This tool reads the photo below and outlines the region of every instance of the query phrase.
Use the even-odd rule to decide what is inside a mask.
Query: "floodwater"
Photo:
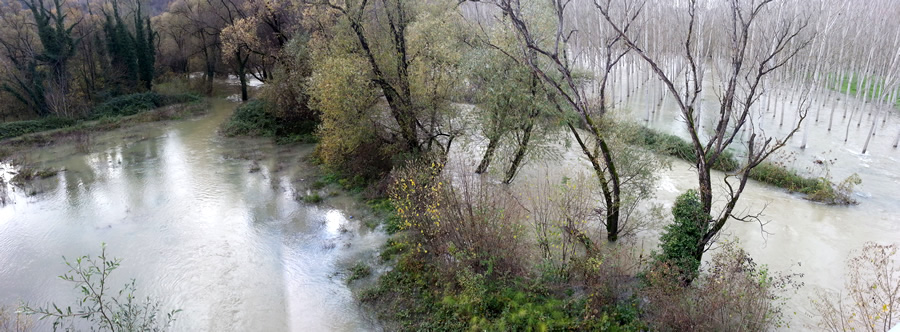
[[[731,220],[724,229],[722,239],[737,239],[757,263],[767,265],[773,271],[805,274],[800,280],[804,284],[789,300],[785,311],[790,325],[786,330],[818,330],[812,325],[819,320],[811,310],[810,299],[822,290],[844,290],[846,260],[870,241],[886,244],[900,242],[900,153],[893,145],[900,123],[896,111],[886,112],[865,105],[850,119],[850,113],[857,108],[855,100],[840,101],[844,96],[835,93],[828,99],[817,99],[810,110],[807,122],[774,159],[780,160],[790,167],[808,175],[819,176],[829,173],[836,183],[855,173],[861,177],[863,183],[856,187],[852,196],[860,204],[849,206],[831,206],[806,200],[803,196],[750,180],[734,213],[761,214],[761,223]],[[618,94],[615,112],[621,117],[641,123],[655,129],[687,138],[685,125],[671,96],[659,103],[660,90],[649,91],[646,87],[635,89],[629,97],[621,83],[616,90]],[[563,177],[593,179],[589,164],[570,137],[569,149],[556,146],[561,151],[559,159],[528,163],[520,172],[513,185],[521,191],[550,176],[550,181],[560,181]],[[678,195],[698,187],[696,170],[686,162],[673,158],[671,168],[661,173],[653,203],[661,204],[667,213]],[[778,104],[778,113],[767,112],[763,106],[754,122],[770,136],[782,137],[797,120],[790,110],[798,107],[785,98],[773,98],[772,105]],[[702,116],[705,133],[713,125],[716,97],[710,89],[706,89]],[[658,225],[639,234],[637,245],[648,251],[655,247],[662,225]],[[454,151],[455,158],[463,159],[467,156],[481,156],[485,142],[479,144],[477,136],[473,154],[471,144]],[[874,119],[877,127],[866,154],[861,153]],[[723,173],[715,172],[714,192],[724,192]],[[827,131],[831,108],[837,108],[832,131]],[[846,119],[842,117],[844,107],[850,108]],[[782,126],[781,111],[788,109]],[[843,141],[850,120],[848,141]],[[815,161],[828,161],[827,169]],[[739,154],[742,149],[740,142],[734,146]],[[462,167],[474,167],[477,159]],[[821,112],[819,122],[815,121],[816,112]],[[859,128],[857,124],[860,115],[864,117]],[[807,147],[802,149],[805,134]],[[647,106],[652,109],[648,118]],[[760,104],[768,102],[764,97]]]
[[[150,124],[94,135],[90,153],[80,153],[70,146],[47,147],[28,154],[28,163],[64,170],[59,175],[18,188],[8,185],[10,203],[0,207],[0,304],[15,306],[22,300],[38,306],[51,302],[74,306],[79,291],[56,277],[67,271],[61,256],[99,255],[101,243],[106,243],[108,256],[122,259],[121,267],[112,274],[111,289],[115,291],[128,280],[135,277],[139,298],[150,296],[161,301],[163,310],[181,309],[172,328],[177,331],[367,331],[381,328],[360,309],[345,281],[347,269],[358,261],[372,261],[385,238],[384,232],[370,230],[362,223],[372,217],[355,199],[338,195],[314,206],[295,199],[307,194],[315,171],[304,161],[312,146],[278,147],[264,140],[223,138],[216,132],[237,104],[221,100],[211,100],[211,114],[187,121]]]

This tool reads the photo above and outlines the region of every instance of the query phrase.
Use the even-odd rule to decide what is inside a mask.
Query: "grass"
[[[199,97],[187,94],[177,95],[161,95],[154,92],[147,92],[120,96],[108,100],[95,106],[86,117],[77,119],[58,118],[54,117],[33,120],[10,122],[0,124],[0,140],[18,137],[39,132],[69,128],[76,128],[83,125],[90,120],[99,120],[101,124],[115,123],[115,119],[136,115],[145,111],[175,104],[188,103],[199,101]],[[161,114],[153,113],[145,121],[154,121],[153,116],[161,116]]]
[[[367,277],[371,275],[371,268],[363,262],[359,262],[350,269],[349,274],[347,281],[348,284],[356,280],[362,279]]]
[[[687,141],[675,135],[667,134],[639,125],[638,133],[632,136],[628,143],[638,145],[647,146],[663,154],[675,157],[696,164],[697,160],[694,151],[693,145]],[[712,169],[728,172],[737,170],[740,165],[732,153],[726,150],[722,153],[717,161],[712,167]]]
[[[821,202],[834,202],[837,194],[831,181],[823,177],[815,178],[804,177],[795,171],[774,163],[764,162],[750,171],[750,178],[771,185],[786,189],[791,192],[797,192],[806,194],[808,199]]]
[[[857,74],[852,77],[840,77],[841,81],[839,82],[836,74],[830,74],[827,86],[827,88],[845,94],[849,94],[855,96],[859,91],[863,97],[867,92],[871,94],[867,97],[867,101],[872,101],[877,99],[877,96],[881,95],[885,88],[885,79],[873,76],[870,77],[860,78]],[[894,102],[896,107],[900,109],[900,94],[898,94],[897,98]]]
[[[323,199],[318,193],[309,195],[303,197],[303,201],[310,204],[316,204],[320,203],[324,200]]]

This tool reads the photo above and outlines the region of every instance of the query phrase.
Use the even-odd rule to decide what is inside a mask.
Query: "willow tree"
[[[710,220],[697,226],[705,230],[696,242],[694,256],[699,261],[730,219],[749,221],[758,219],[758,215],[743,215],[735,210],[752,170],[784,145],[799,129],[808,109],[808,103],[802,102],[797,105],[798,122],[786,135],[779,137],[768,135],[755,124],[758,108],[754,107],[765,91],[762,87],[776,72],[795,59],[796,55],[809,44],[812,38],[807,32],[808,20],[802,17],[785,17],[792,14],[784,2],[773,0],[731,0],[708,3],[694,0],[678,3],[666,1],[594,0],[595,5],[609,26],[613,28],[636,54],[647,63],[656,76],[672,94],[679,109],[694,150],[702,212],[711,216]],[[642,43],[613,17],[616,11],[627,10],[630,16],[639,17],[650,6],[662,6],[664,10],[651,11],[675,17],[669,21],[680,21],[663,40]],[[733,144],[743,144],[745,151],[742,169],[724,176],[724,193],[716,200],[725,202],[719,213],[713,213],[712,167]],[[698,112],[701,94],[707,89],[704,79],[709,64],[721,61],[718,84],[713,85],[719,106],[715,114],[711,132],[702,129]],[[677,59],[687,69],[680,72],[667,69],[662,63],[666,57]],[[644,16],[640,19],[646,24],[653,24],[665,18]],[[741,140],[745,130],[748,138]]]
[[[604,41],[604,49],[610,56],[606,67],[598,73],[599,88],[603,91],[597,96],[589,95],[585,88],[586,82],[575,66],[576,56],[572,54],[573,36],[578,36],[578,31],[567,20],[574,11],[571,0],[551,0],[547,2],[523,2],[519,0],[469,0],[473,3],[487,3],[500,12],[499,24],[507,24],[514,33],[517,46],[510,51],[496,46],[511,58],[522,59],[521,63],[529,68],[548,88],[550,101],[578,144],[582,152],[591,165],[594,174],[598,180],[604,201],[604,209],[600,209],[608,240],[612,242],[619,238],[625,219],[621,213],[623,202],[623,184],[616,159],[607,130],[603,129],[602,120],[608,111],[605,92],[608,75],[629,50],[621,48],[620,38],[614,37]],[[545,17],[538,14],[550,12]],[[631,18],[624,18],[627,23]]]
[[[456,112],[450,101],[460,81],[460,43],[462,31],[457,23],[459,19],[447,4],[402,0],[309,1],[308,24],[319,27],[312,34],[310,45],[314,66],[312,83],[334,81],[333,75],[343,75],[352,68],[362,79],[354,78],[345,98],[328,92],[327,88],[311,90],[311,97],[319,103],[325,128],[332,117],[343,117],[347,110],[357,111],[355,123],[361,120],[368,121],[369,127],[358,130],[376,129],[377,139],[390,146],[392,155],[434,153],[445,156],[458,132],[448,117]],[[353,98],[363,90],[374,90],[381,102],[361,108]],[[332,145],[323,143],[323,147],[340,146],[357,147],[360,142],[343,142]],[[346,60],[345,68],[332,68],[325,64]],[[325,135],[322,140],[346,140],[342,137]],[[341,99],[340,103],[329,103],[331,98]],[[349,150],[336,152],[346,155]]]
[[[541,139],[542,134],[555,129],[548,116],[555,111],[550,103],[545,85],[541,79],[528,68],[513,59],[482,45],[478,45],[468,54],[467,82],[474,95],[474,101],[478,108],[473,114],[478,121],[478,128],[487,141],[486,149],[475,171],[478,174],[485,173],[501,152],[507,152],[509,164],[504,166],[503,182],[508,184],[512,182],[527,156],[535,151],[535,144]]]

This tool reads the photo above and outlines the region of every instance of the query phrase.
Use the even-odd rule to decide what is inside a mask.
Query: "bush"
[[[79,122],[73,119],[57,118],[53,117],[36,120],[21,121],[4,123],[0,123],[0,140],[24,135],[37,132],[58,129],[75,125]]]
[[[271,103],[261,100],[252,100],[238,107],[223,128],[223,134],[227,136],[253,136],[274,138],[280,144],[300,142],[301,143],[313,143],[318,140],[313,134],[318,123],[313,119],[305,119],[292,116],[284,117],[277,117],[271,109]]]
[[[796,172],[785,167],[768,162],[763,162],[751,170],[750,174],[750,178],[765,183],[786,189],[792,192],[799,192],[809,194],[817,191],[822,184],[819,179],[807,178],[800,175]]]
[[[306,203],[315,204],[322,203],[323,199],[319,194],[315,193],[315,194],[308,195],[303,197],[303,201]]]
[[[524,228],[520,221],[525,219],[526,212],[509,193],[497,185],[481,181],[467,173],[454,178],[441,176],[442,166],[436,164],[428,165],[410,164],[398,170],[390,191],[391,203],[396,209],[401,229],[415,234],[416,248],[439,258],[450,265],[450,269],[469,268],[478,273],[490,270],[500,276],[520,274],[523,270]]]
[[[647,285],[641,294],[646,298],[645,319],[653,331],[766,331],[785,326],[784,309],[787,291],[794,290],[801,285],[797,280],[802,274],[788,274],[770,273],[766,266],[758,266],[749,255],[734,242],[723,242],[718,250],[713,256],[709,267],[691,285],[686,287],[676,279],[670,277],[678,272],[666,265],[658,265],[646,274]]]
[[[887,331],[900,321],[900,262],[896,257],[900,248],[897,244],[883,245],[869,242],[864,245],[861,253],[849,259],[847,264],[846,285],[847,293],[819,292],[817,299],[813,301],[814,310],[820,321],[814,328],[824,331]]]
[[[763,162],[751,170],[750,174],[750,178],[765,183],[786,189],[791,192],[799,192],[807,195],[807,199],[814,201],[840,205],[856,204],[856,201],[852,199],[851,195],[854,187],[860,184],[861,180],[858,175],[854,174],[850,176],[837,185],[832,182],[827,172],[825,176],[814,178],[803,177],[796,172],[778,164],[767,162]]]
[[[347,279],[347,283],[353,282],[353,281],[368,277],[371,273],[371,268],[363,262],[359,262],[350,269],[350,273]]]
[[[666,264],[671,265],[684,281],[689,283],[699,271],[700,263],[698,249],[698,244],[707,230],[710,216],[703,211],[698,192],[694,190],[689,190],[677,198],[672,210],[674,222],[666,226],[660,239],[660,245],[662,252],[654,257],[658,264]]]
[[[224,134],[227,136],[251,136],[274,137],[276,133],[277,122],[275,118],[267,113],[264,101],[252,100],[239,106],[224,127]]]
[[[362,300],[373,308],[386,323],[390,324],[387,329],[405,331],[553,331],[574,330],[643,331],[647,330],[640,320],[636,302],[630,301],[621,305],[612,305],[596,311],[587,305],[583,296],[571,291],[564,294],[550,291],[540,282],[530,282],[517,278],[498,278],[489,271],[478,273],[466,268],[458,269],[452,274],[447,274],[436,265],[426,262],[431,255],[422,253],[413,248],[395,243],[388,248],[394,256],[398,250],[400,257],[395,267],[380,278],[377,285],[362,294]]]
[[[175,95],[160,95],[154,92],[144,92],[114,97],[96,106],[91,112],[90,119],[97,119],[107,117],[116,117],[133,115],[143,111],[169,105],[196,101],[200,99],[198,96],[189,94]]]

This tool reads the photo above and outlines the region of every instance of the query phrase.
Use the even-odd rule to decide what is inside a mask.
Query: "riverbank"
[[[676,312],[685,317],[693,315],[680,306],[665,308],[640,306],[637,298],[654,296],[658,304],[674,301],[688,306],[709,307],[726,303],[730,306],[743,305],[752,298],[702,298],[698,294],[753,286],[757,296],[780,297],[785,292],[794,291],[795,284],[775,287],[771,284],[746,285],[730,284],[714,290],[712,285],[702,283],[678,296],[655,293],[660,290],[637,281],[650,263],[634,245],[626,242],[617,248],[598,244],[584,236],[556,234],[553,246],[568,247],[570,260],[556,261],[542,257],[534,245],[548,240],[531,238],[532,221],[519,218],[502,222],[524,228],[494,232],[488,218],[469,220],[461,216],[445,219],[454,209],[489,214],[499,206],[482,196],[461,199],[469,205],[452,205],[454,195],[447,193],[399,204],[396,196],[386,199],[390,191],[417,186],[412,194],[446,191],[452,180],[467,177],[450,171],[453,175],[431,177],[413,174],[406,182],[395,173],[378,181],[381,195],[376,197],[384,229],[396,232],[383,249],[376,263],[359,262],[347,271],[348,282],[353,284],[356,277],[389,268],[372,288],[360,287],[356,296],[391,330],[529,329],[595,329],[646,330],[648,326],[673,327],[679,323],[657,315],[659,311]],[[820,180],[803,178],[785,167],[766,164],[761,172],[752,176],[778,186],[780,179],[788,179],[782,185],[785,189],[810,194],[804,189],[809,185],[823,188]],[[687,143],[675,136],[645,131],[641,142],[632,143],[656,148],[659,153],[690,161],[691,155],[679,153]],[[355,193],[364,191],[355,179],[326,171],[310,188],[324,188],[330,184]],[[442,245],[436,243],[442,235],[458,233],[459,229],[436,229],[425,225],[472,222],[468,236]],[[724,255],[713,259],[720,267],[740,265],[741,259],[750,257],[730,241]],[[487,248],[502,248],[509,243],[522,245],[514,251],[522,259],[511,272],[500,267],[507,258]],[[780,305],[766,304],[752,309],[766,311],[771,324],[787,324],[793,317],[784,316]],[[729,153],[725,161],[717,166],[718,170],[728,172],[740,167]],[[569,197],[573,188],[551,185],[557,192],[537,197]],[[325,198],[319,190],[302,197],[305,202],[318,202]],[[742,276],[705,274],[701,278],[726,277],[735,282],[744,280]],[[762,272],[754,265],[739,268],[750,276]],[[702,321],[703,316],[727,314],[703,311],[689,321]],[[733,321],[719,321],[708,327],[741,324]],[[488,196],[504,196],[503,189],[493,188]],[[358,194],[354,197],[361,202],[371,199]],[[516,215],[502,206],[505,215]],[[598,262],[606,262],[607,266],[593,266]],[[528,196],[516,199],[526,202]],[[466,243],[461,249],[455,243]]]
[[[32,130],[13,137],[0,140],[0,161],[12,158],[29,150],[54,145],[71,143],[76,150],[85,152],[90,150],[91,136],[99,132],[109,131],[144,123],[186,119],[187,118],[204,114],[208,111],[209,105],[208,101],[198,99],[193,101],[165,106],[151,109],[137,110],[130,114],[111,115],[102,117],[96,120],[66,121],[64,126],[45,130],[36,130],[43,128],[39,126],[32,126]]]
[[[749,175],[750,179],[786,190],[791,193],[799,193],[805,195],[806,199],[831,205],[853,205],[858,203],[852,197],[854,186],[861,184],[861,179],[855,174],[839,182],[832,179],[827,170],[828,162],[820,160],[814,163],[822,169],[818,171],[825,174],[818,176],[805,176],[779,162],[763,162],[752,170]],[[697,159],[693,148],[689,142],[677,136],[660,132],[640,125],[637,134],[629,139],[630,144],[645,146],[659,154],[670,156],[686,161],[694,165]],[[726,149],[712,167],[714,170],[730,173],[740,170],[742,166],[733,153]]]

